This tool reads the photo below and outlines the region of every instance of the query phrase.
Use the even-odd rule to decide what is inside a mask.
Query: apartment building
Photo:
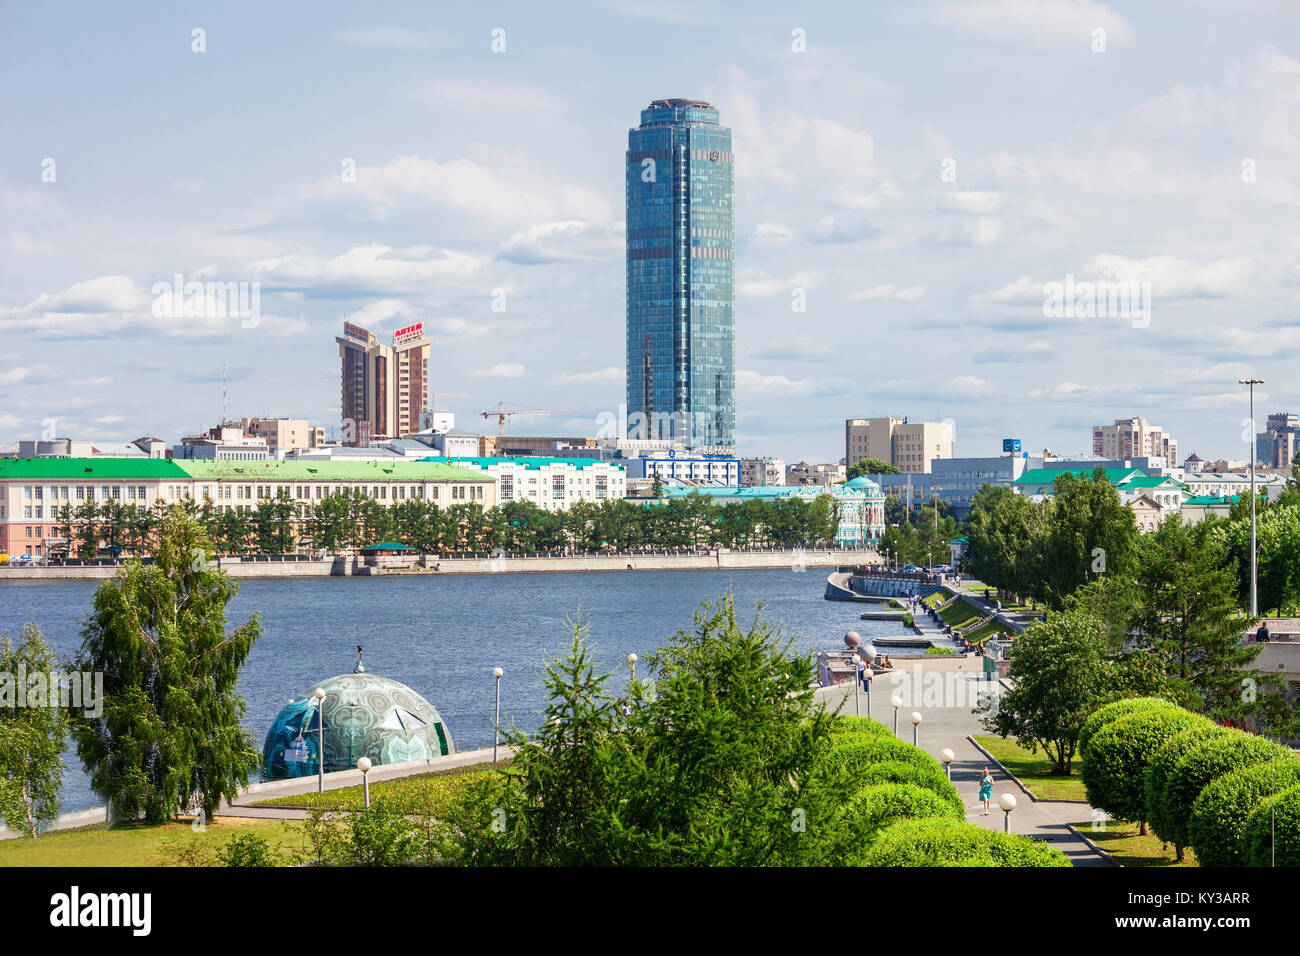
[[[373,440],[387,438],[400,438],[421,430],[428,401],[428,381],[427,364],[431,343],[424,333],[423,323],[415,323],[394,332],[390,344],[382,344],[375,333],[345,321],[343,335],[336,337],[341,363],[341,398],[343,442],[348,445],[364,445]]]
[[[1113,425],[1095,425],[1092,430],[1092,451],[1094,455],[1109,459],[1131,459],[1145,456],[1162,458],[1168,467],[1179,462],[1177,440],[1159,426],[1153,425],[1140,417],[1125,419],[1116,419]]]
[[[786,484],[786,466],[783,458],[759,457],[757,458],[741,458],[739,464],[739,484],[743,487],[781,486]]]
[[[155,504],[170,505],[191,501],[220,511],[252,512],[262,503],[283,495],[304,508],[334,494],[357,490],[389,507],[411,499],[424,500],[442,507],[473,503],[489,509],[497,504],[496,480],[480,471],[449,464],[445,461],[357,461],[101,458],[0,459],[0,554],[46,557],[70,544],[60,533],[64,506],[74,511],[90,503],[152,508]]]
[[[953,425],[949,422],[910,422],[906,419],[883,417],[867,419],[848,419],[845,423],[845,461],[848,467],[866,458],[877,459],[891,465],[908,474],[929,474],[932,460],[953,457]]]
[[[622,465],[593,458],[525,456],[511,457],[475,457],[447,458],[449,464],[483,473],[495,478],[498,502],[503,505],[513,501],[529,501],[546,511],[563,511],[579,501],[598,502],[623,499],[627,494],[627,474]]]
[[[1282,469],[1290,469],[1297,453],[1300,452],[1300,415],[1287,412],[1269,414],[1264,430],[1256,435],[1256,449],[1257,467],[1266,467]]]

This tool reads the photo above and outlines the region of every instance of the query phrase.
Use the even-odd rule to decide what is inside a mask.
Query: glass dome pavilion
[[[437,710],[419,694],[402,683],[370,673],[353,672],[314,684],[292,699],[274,719],[264,741],[262,778],[277,779],[315,775],[319,770],[317,759],[320,735],[315,696],[317,689],[324,690],[324,770],[332,772],[355,768],[358,759],[366,755],[376,766],[455,753],[454,743]]]

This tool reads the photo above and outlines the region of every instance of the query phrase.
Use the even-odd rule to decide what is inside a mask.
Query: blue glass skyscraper
[[[641,114],[641,125],[630,130],[626,156],[627,374],[628,437],[636,438],[676,438],[695,451],[733,453],[735,445],[734,358],[734,170],[730,130],[720,125],[718,111],[706,102],[686,98],[653,101]]]

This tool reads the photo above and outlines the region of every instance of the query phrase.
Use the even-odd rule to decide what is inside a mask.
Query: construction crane
[[[522,414],[545,414],[569,412],[575,412],[579,410],[572,408],[561,408],[539,409],[534,408],[504,409],[504,402],[499,402],[497,411],[490,410],[481,412],[480,416],[485,418],[498,417],[499,437],[504,437],[505,431],[505,425],[507,417]]]

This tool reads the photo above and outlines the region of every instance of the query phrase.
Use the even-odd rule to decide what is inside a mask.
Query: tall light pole
[[[634,684],[636,680],[636,665],[639,659],[638,655],[634,652],[628,654],[627,659],[629,664],[631,680]]]
[[[500,666],[494,668],[493,672],[496,682],[496,699],[494,723],[494,734],[493,763],[497,762],[499,741],[501,682],[504,671]]]
[[[364,806],[369,810],[370,804],[370,792],[368,780],[368,774],[373,765],[371,760],[367,756],[362,756],[357,763],[357,768],[362,772],[363,776]]]
[[[316,703],[316,715],[318,726],[318,793],[323,793],[323,783],[325,758],[324,739],[324,727],[323,704],[326,695],[323,688],[318,688],[313,696]]]
[[[1255,432],[1256,428],[1253,409],[1253,391],[1256,384],[1264,384],[1263,380],[1251,379],[1239,380],[1239,384],[1248,385],[1250,393],[1250,429],[1251,463],[1250,468],[1251,484],[1250,488],[1251,504],[1251,561],[1250,584],[1250,613],[1252,620],[1258,615],[1257,594],[1257,562],[1256,487],[1256,443]]]

